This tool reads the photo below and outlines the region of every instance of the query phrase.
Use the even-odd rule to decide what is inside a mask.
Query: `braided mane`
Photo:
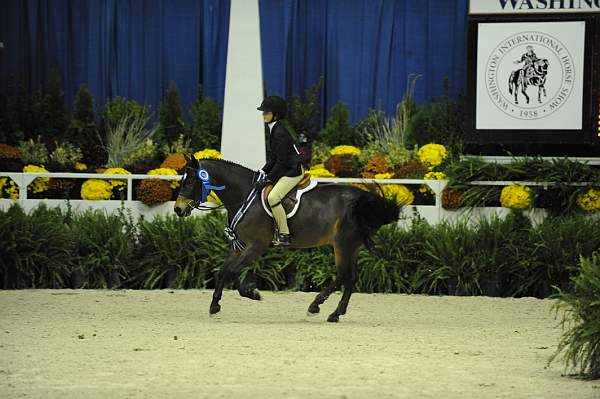
[[[244,169],[253,173],[255,172],[255,171],[242,165],[236,163],[232,161],[224,159],[209,158],[207,159],[205,158],[198,161],[214,161],[227,164],[230,165]]]

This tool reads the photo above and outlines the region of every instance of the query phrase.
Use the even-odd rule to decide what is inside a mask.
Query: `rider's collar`
[[[277,120],[273,120],[272,122],[268,123],[269,131],[270,134],[275,123],[277,123]]]

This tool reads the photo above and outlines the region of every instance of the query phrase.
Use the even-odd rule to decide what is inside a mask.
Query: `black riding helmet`
[[[277,119],[281,119],[285,117],[287,113],[287,105],[286,101],[282,98],[278,96],[268,96],[262,101],[261,105],[256,109],[261,111],[272,112]]]

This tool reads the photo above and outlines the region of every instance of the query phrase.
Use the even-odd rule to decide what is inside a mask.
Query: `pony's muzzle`
[[[174,210],[175,214],[179,217],[185,217],[190,215],[191,213],[192,207],[190,206],[192,201],[184,197],[178,196],[174,206]]]

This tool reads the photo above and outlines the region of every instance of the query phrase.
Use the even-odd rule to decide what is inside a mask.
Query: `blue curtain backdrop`
[[[342,1],[300,0],[260,0],[263,71],[267,93],[289,97],[302,94],[323,75],[325,79],[322,98],[323,109],[328,110],[340,99],[349,107],[352,122],[364,117],[370,108],[380,107],[391,115],[404,95],[408,74],[422,74],[416,85],[415,98],[420,103],[442,95],[444,77],[449,79],[451,97],[456,98],[465,91],[466,67],[467,0],[346,0]]]
[[[199,84],[203,85],[206,94],[223,103],[230,0],[3,0],[0,5],[0,39],[6,45],[0,52],[0,92],[11,91],[8,80],[12,76],[32,91],[45,84],[53,66],[62,74],[67,103],[71,107],[79,84],[89,85],[98,107],[109,97],[120,95],[150,105],[156,110],[170,81],[177,82],[184,111],[197,96]],[[294,95],[301,95],[322,76],[326,78],[322,92],[322,119],[339,99],[347,104],[353,122],[365,116],[369,108],[382,107],[388,114],[392,114],[405,93],[407,76],[412,73],[421,74],[415,93],[417,102],[424,102],[443,94],[443,79],[449,77],[451,98],[464,92],[466,72],[466,40],[467,0],[260,0],[263,72],[267,94],[280,94],[289,99]]]
[[[110,97],[121,96],[149,104],[155,112],[171,80],[176,82],[184,110],[196,99],[200,83],[206,95],[223,101],[230,4],[227,0],[2,0],[0,7],[0,40],[4,42],[4,49],[0,50],[0,91],[13,91],[11,81],[22,82],[27,90],[32,91],[46,84],[52,68],[56,68],[62,76],[67,104],[71,107],[80,83],[86,83],[90,88],[98,108]]]

